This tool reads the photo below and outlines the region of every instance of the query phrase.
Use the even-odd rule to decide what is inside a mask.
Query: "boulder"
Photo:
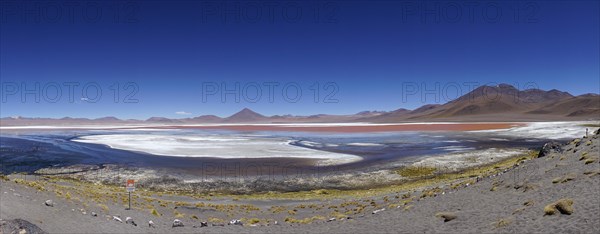
[[[208,227],[208,223],[206,222],[201,222],[200,225],[200,227]]]
[[[20,219],[16,219],[12,220],[0,220],[0,233],[20,233],[18,234],[28,233],[44,234],[48,233],[44,231],[34,224],[28,221]]]
[[[230,221],[229,224],[230,225],[243,225],[242,221],[237,219],[234,219]]]
[[[126,217],[125,223],[127,224],[131,224],[132,225],[137,226],[137,225],[131,217]]]
[[[54,204],[53,200],[46,200],[45,203],[46,207],[47,206],[53,207],[54,205]]]
[[[148,223],[149,227],[155,228],[155,225],[153,221],[151,219]]]
[[[96,217],[97,217],[97,213],[93,212],[91,212],[91,216]]]
[[[114,221],[123,222],[122,219],[116,216],[113,216],[113,219]]]
[[[172,224],[172,227],[184,227],[184,225],[182,221],[178,219],[175,219]]]
[[[554,142],[549,142],[544,144],[544,145],[541,149],[538,154],[538,158],[544,157],[553,152],[562,153],[562,148],[560,144],[556,142],[552,141]]]
[[[442,213],[437,213],[436,216],[441,218],[445,221],[443,222],[448,222],[453,220],[457,218],[456,214],[455,214],[451,212],[440,212]]]

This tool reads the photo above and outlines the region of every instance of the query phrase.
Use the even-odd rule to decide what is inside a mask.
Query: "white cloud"
[[[179,112],[175,112],[175,114],[180,115],[191,115],[191,113],[183,111],[177,111]]]

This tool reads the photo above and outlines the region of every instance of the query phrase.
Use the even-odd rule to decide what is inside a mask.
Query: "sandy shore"
[[[305,193],[303,197],[289,198],[276,193],[259,196],[215,196],[178,195],[139,190],[134,193],[134,209],[126,210],[124,206],[126,195],[121,188],[79,182],[75,180],[32,179],[17,175],[10,175],[7,180],[0,180],[0,226],[3,234],[26,229],[30,234],[36,230],[17,219],[24,220],[50,233],[162,233],[169,232],[192,233],[231,233],[235,232],[254,233],[373,233],[507,233],[598,233],[600,229],[600,202],[597,198],[600,193],[600,138],[596,135],[590,138],[580,138],[549,151],[542,157],[526,160],[517,159],[518,164],[499,164],[493,170],[470,173],[452,180],[443,180],[410,188],[402,187],[356,192],[338,192],[344,196],[332,196],[332,191],[313,191]],[[115,221],[113,216],[120,217],[124,222],[126,217],[132,217],[138,226]],[[176,218],[182,220],[186,226],[172,228],[172,221]],[[244,225],[226,225],[230,219],[241,219]],[[43,203],[50,198],[55,204],[49,207]],[[156,224],[155,228],[147,227],[150,219]],[[208,227],[200,227],[202,222],[207,222]],[[153,208],[161,215],[152,215]]]

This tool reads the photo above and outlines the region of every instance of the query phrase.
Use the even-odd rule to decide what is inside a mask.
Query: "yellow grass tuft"
[[[314,193],[318,195],[325,195],[330,193],[326,190],[324,189],[320,189],[318,190],[313,190],[313,194]]]
[[[554,215],[558,211],[562,214],[571,215],[574,211],[572,206],[574,202],[573,201],[573,200],[568,198],[564,198],[552,203],[549,204],[544,207],[544,211],[545,215]]]
[[[510,218],[505,218],[501,219],[499,221],[495,222],[494,226],[497,228],[501,228],[509,225],[512,221]]]
[[[181,213],[178,211],[174,211],[174,214],[175,218],[184,218],[185,216],[185,214]]]
[[[104,212],[108,212],[109,209],[108,206],[107,206],[103,204],[98,204],[97,206],[101,208]]]
[[[445,221],[443,222],[448,222],[453,220],[457,218],[456,214],[455,214],[451,212],[438,212],[440,213],[436,213],[435,216],[438,217],[442,218]]]
[[[582,174],[587,175],[591,177],[597,175],[599,175],[600,173],[600,171],[586,171]]]
[[[576,175],[574,174],[568,174],[563,177],[559,177],[552,180],[552,183],[556,184],[557,183],[564,183],[575,179],[576,177]]]
[[[520,213],[526,209],[526,207],[522,207],[520,208],[519,208],[513,211],[512,213],[513,215],[516,214]]]
[[[297,224],[309,224],[316,220],[325,220],[325,217],[321,216],[317,215],[319,216],[308,217],[310,218],[298,219],[296,219],[292,217],[286,217],[284,221],[288,223]]]
[[[256,218],[253,218],[247,221],[249,222],[247,223],[251,224],[255,224],[260,223],[260,219]]]
[[[406,167],[396,170],[396,173],[404,177],[411,178],[415,178],[429,176],[435,175],[434,174],[437,169],[433,167],[419,166],[409,166],[411,167]]]
[[[187,202],[177,202],[176,201],[175,206],[182,207],[192,206],[191,205],[191,204]]]
[[[586,166],[588,164],[590,164],[596,162],[596,159],[591,158],[586,160],[585,161]]]
[[[550,203],[552,204],[549,204],[544,207],[544,211],[545,215],[554,215],[556,212],[555,203]]]
[[[424,190],[421,195],[420,198],[433,197],[437,196],[437,194],[439,194],[444,191],[438,187],[435,188],[429,189],[428,190]]]
[[[572,199],[564,198],[559,200],[556,203],[556,209],[562,214],[571,215],[573,212],[573,206],[572,208],[573,203],[574,203]]]
[[[209,219],[208,217],[208,222],[219,224],[225,223],[225,220],[224,220],[220,218],[210,217]]]
[[[270,206],[272,207],[268,210],[275,214],[278,213],[280,213],[286,210],[286,208],[282,206]]]
[[[151,214],[158,217],[161,216],[160,212],[159,214],[157,210],[153,208],[152,210],[151,208]]]

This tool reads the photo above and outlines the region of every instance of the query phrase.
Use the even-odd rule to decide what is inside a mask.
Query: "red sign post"
[[[126,188],[128,192],[132,192],[135,191],[135,181],[132,179],[128,179],[126,184]]]
[[[132,179],[128,179],[126,183],[126,189],[129,194],[129,205],[128,210],[132,209],[131,208],[131,192],[135,191],[135,181]]]

